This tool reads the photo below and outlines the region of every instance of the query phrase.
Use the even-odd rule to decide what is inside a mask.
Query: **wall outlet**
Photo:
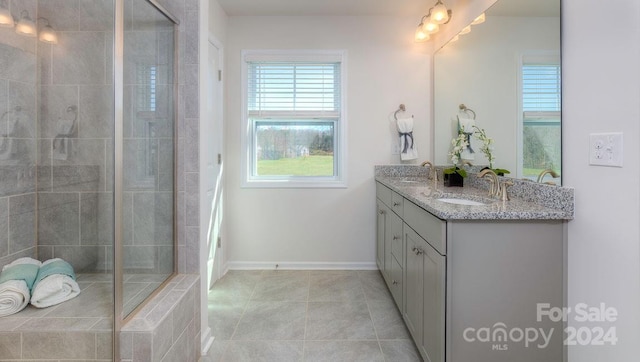
[[[615,167],[623,167],[623,133],[619,132],[615,133],[594,133],[590,134],[589,151],[589,165]]]
[[[401,150],[400,149],[400,145],[396,143],[391,145],[391,154],[394,155],[399,155]]]

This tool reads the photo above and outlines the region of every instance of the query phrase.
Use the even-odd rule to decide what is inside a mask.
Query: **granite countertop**
[[[445,187],[441,181],[434,187],[433,181],[427,179],[424,174],[413,172],[379,172],[376,168],[376,180],[437,217],[444,220],[569,220],[573,218],[573,189],[556,186],[543,185],[531,182],[516,182],[514,195],[510,194],[510,201],[503,201],[489,197],[487,190],[476,186],[482,186],[487,181],[478,179],[465,179],[465,187]],[[437,198],[461,198],[486,203],[475,206],[454,204],[438,201]]]

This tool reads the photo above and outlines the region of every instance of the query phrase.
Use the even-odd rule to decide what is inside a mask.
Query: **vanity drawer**
[[[391,207],[394,212],[401,217],[403,217],[403,210],[404,198],[395,192],[392,191],[392,194]]]
[[[378,199],[379,199],[385,204],[390,207],[391,207],[392,203],[392,194],[393,192],[389,188],[385,186],[380,183],[376,183],[376,195]]]
[[[403,216],[405,223],[418,233],[423,238],[435,249],[442,255],[446,255],[446,222],[437,218],[428,212],[409,201],[405,200],[403,207]]]

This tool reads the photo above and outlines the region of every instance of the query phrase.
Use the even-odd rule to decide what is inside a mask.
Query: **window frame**
[[[524,178],[524,138],[525,118],[536,118],[540,119],[556,117],[560,119],[559,125],[560,127],[561,143],[562,141],[562,87],[559,89],[560,95],[560,111],[540,112],[524,112],[523,97],[523,66],[537,63],[542,64],[551,64],[560,66],[560,72],[562,72],[562,68],[561,55],[559,51],[548,51],[542,50],[536,51],[534,50],[521,53],[517,58],[517,96],[518,104],[517,117],[518,123],[516,135],[518,150],[516,178]],[[562,75],[560,74],[560,81],[562,86]],[[542,125],[546,121],[539,121]]]
[[[346,145],[347,115],[346,94],[346,81],[347,55],[345,50],[243,50],[241,56],[241,68],[242,75],[241,98],[242,102],[241,119],[242,124],[241,131],[241,187],[246,188],[347,188],[347,175],[346,162],[347,158]],[[256,124],[269,119],[269,117],[260,117],[250,118],[248,106],[249,100],[248,84],[249,78],[249,68],[248,63],[252,61],[296,62],[310,61],[317,62],[340,62],[340,108],[337,116],[334,121],[334,176],[260,176],[254,175],[253,170],[257,168],[256,151]],[[294,117],[288,117],[284,114],[273,121],[280,122],[287,119],[306,120],[313,121],[314,118],[304,118],[299,114]],[[330,122],[331,117],[324,117],[320,116],[315,118],[320,123]]]

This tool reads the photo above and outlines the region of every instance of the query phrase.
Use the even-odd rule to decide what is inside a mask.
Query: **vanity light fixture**
[[[14,23],[14,19],[6,7],[0,6],[0,27],[15,27],[14,31],[18,34],[29,37],[36,37],[37,34],[39,40],[45,43],[54,44],[58,44],[58,37],[56,32],[50,24],[49,19],[40,16],[36,21],[32,20],[27,10],[23,10],[20,14],[20,20],[16,23]],[[37,25],[37,21],[41,21],[42,19],[45,23],[38,33]],[[5,0],[0,0],[0,4],[6,4]]]
[[[471,25],[475,25],[479,24],[484,23],[486,19],[485,14],[486,13],[483,13],[471,22]]]
[[[7,6],[6,1],[7,0],[1,0],[0,5],[0,27],[13,27],[15,22]]]
[[[415,42],[423,42],[429,40],[429,34],[438,33],[440,24],[446,24],[451,20],[452,11],[447,9],[441,0],[437,0],[436,4],[430,8],[428,13],[422,17],[418,28],[415,33],[414,38]]]
[[[426,32],[424,31],[423,26],[424,26],[422,22],[421,22],[417,28],[414,36],[415,42],[425,42],[429,40],[430,39],[430,35]]]
[[[45,24],[39,33],[39,37],[38,37],[40,41],[51,44],[56,44],[58,43],[58,39],[57,35],[55,31],[51,26],[47,18],[39,18],[38,20],[42,19],[42,20],[46,21],[46,26]]]
[[[451,13],[442,2],[441,0],[438,0],[432,9],[431,20],[433,22],[436,24],[444,24],[448,23]]]
[[[31,19],[27,10],[23,10],[21,13],[21,17],[19,21],[15,25],[15,33],[22,35],[29,37],[36,37],[37,30],[35,22]]]
[[[471,31],[471,26],[469,25],[467,26],[460,31],[458,35],[462,35],[467,34]]]

